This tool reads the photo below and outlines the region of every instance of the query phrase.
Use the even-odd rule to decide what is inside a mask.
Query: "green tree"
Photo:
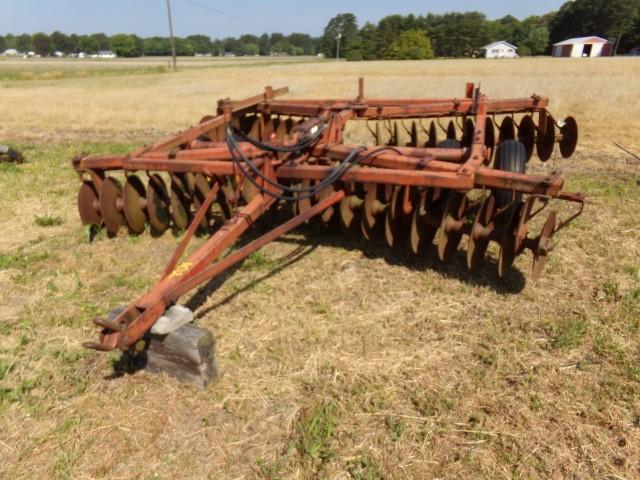
[[[404,23],[402,15],[393,15],[382,18],[378,25],[376,37],[376,44],[374,48],[380,52],[385,52],[400,35],[404,31],[403,26]]]
[[[68,36],[63,33],[59,31],[54,31],[50,36],[51,44],[51,48],[54,52],[58,51],[64,53],[69,53],[69,47]]]
[[[118,56],[125,57],[135,57],[143,55],[144,43],[140,46],[135,36],[126,34],[116,34],[111,39],[111,48]]]
[[[376,26],[371,23],[367,22],[360,31],[361,50],[362,60],[374,60],[380,58],[380,51],[378,47],[378,31]]]
[[[192,56],[196,53],[193,45],[189,40],[183,38],[175,37],[176,53],[179,56]]]
[[[398,60],[405,60],[409,59],[416,60],[434,58],[434,54],[430,40],[422,30],[409,30],[399,35],[399,36],[386,51],[385,57],[389,59]]]
[[[49,36],[42,32],[38,32],[32,36],[32,43],[34,52],[38,55],[45,56],[49,56],[51,49],[51,42]]]
[[[19,51],[17,52],[26,53],[32,50],[32,39],[31,35],[25,34],[21,34],[16,37],[16,43],[15,48]]]
[[[16,36],[12,34],[7,34],[4,36],[5,48],[8,49],[17,49],[16,43]]]
[[[108,36],[106,34],[102,33],[91,34],[91,38],[94,39],[97,45],[97,50],[100,51],[104,51],[111,50],[110,40]]]
[[[260,53],[260,48],[258,44],[252,43],[248,43],[244,45],[243,51],[243,55],[248,56],[252,56],[259,55]]]
[[[67,49],[69,53],[80,53],[79,44],[80,37],[76,34],[70,34],[67,39]]]
[[[267,56],[271,55],[271,40],[269,35],[265,33],[265,34],[261,35],[261,36],[258,43],[260,51],[260,55]]]
[[[213,55],[218,56],[222,56],[224,53],[224,47],[222,41],[218,39],[212,41],[212,51]]]
[[[171,55],[171,48],[169,39],[164,37],[155,36],[143,39],[143,51],[145,56],[164,56]]]
[[[285,41],[281,41],[274,45],[273,44],[272,51],[275,54],[295,55],[295,49],[296,47]]]
[[[523,54],[522,48],[527,49],[531,55],[539,55],[545,53],[549,45],[549,32],[548,28],[543,26],[532,29],[528,34],[524,41],[520,42],[520,54]]]
[[[7,49],[5,40],[1,35],[0,37],[0,53],[5,51]]]
[[[356,17],[350,13],[344,13],[336,16],[331,19],[325,28],[321,43],[321,51],[328,57],[336,57],[338,41],[338,37],[340,34],[340,57],[345,58],[349,57],[351,50],[360,49],[360,42],[357,21]]]
[[[99,50],[98,41],[92,36],[86,35],[80,36],[79,45],[79,49],[83,52],[90,54],[96,54]]]
[[[301,33],[291,33],[287,38],[287,42],[302,50],[302,53],[295,53],[301,55],[311,55],[315,54],[315,45],[313,40],[311,36],[307,34]]]
[[[195,53],[204,54],[212,52],[212,43],[210,37],[203,35],[192,35],[185,38],[192,46]]]

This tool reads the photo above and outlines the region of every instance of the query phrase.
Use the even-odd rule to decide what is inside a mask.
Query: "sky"
[[[258,34],[276,32],[286,33],[301,32],[317,36],[321,35],[327,22],[338,13],[350,12],[356,15],[361,26],[367,21],[376,22],[387,14],[419,14],[479,10],[492,20],[509,14],[521,18],[558,9],[565,0],[550,0],[524,1],[485,0],[481,2],[468,0],[429,1],[421,0],[321,0],[312,2],[303,0],[171,0],[175,34],[181,36],[200,33],[215,38],[240,35],[246,33]],[[34,33],[40,31],[48,33],[57,30],[67,33],[85,34],[103,32],[109,35],[117,33],[132,33],[143,37],[168,35],[166,11],[166,0],[0,0],[0,34]]]

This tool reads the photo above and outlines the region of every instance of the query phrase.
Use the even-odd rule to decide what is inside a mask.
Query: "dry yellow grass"
[[[256,94],[266,84],[291,86],[292,97],[354,97],[357,92],[357,78],[363,75],[367,79],[366,93],[371,96],[403,96],[408,97],[461,96],[467,81],[480,82],[487,95],[498,97],[521,97],[536,93],[551,97],[553,112],[561,118],[568,114],[577,116],[583,131],[582,144],[608,145],[614,139],[639,146],[636,132],[640,131],[640,103],[636,101],[640,80],[640,63],[635,57],[592,59],[559,59],[537,58],[512,61],[496,60],[442,60],[392,63],[384,62],[349,63],[322,62],[306,63],[248,60],[230,65],[228,60],[186,60],[184,69],[178,76],[148,72],[144,75],[73,78],[73,73],[83,76],[82,70],[104,68],[105,62],[68,62],[71,78],[60,80],[5,83],[0,108],[0,137],[31,141],[56,141],[80,138],[102,140],[123,140],[146,141],[159,132],[171,132],[191,124],[212,110],[219,97],[241,98]],[[164,68],[166,61],[119,61],[113,69],[124,68],[126,73],[157,67]],[[0,69],[24,69],[24,61],[0,62]],[[66,63],[45,62],[34,67],[55,71]]]
[[[513,62],[459,61],[335,64],[331,62],[207,67],[195,64],[176,75],[137,71],[143,63],[127,62],[127,75],[74,77],[76,71],[59,80],[6,81],[1,84],[0,137],[20,142],[30,163],[0,169],[0,478],[491,478],[640,478],[640,188],[636,185],[639,163],[609,146],[614,138],[637,150],[639,63],[634,59],[568,60],[524,59]],[[431,257],[417,261],[404,254],[311,227],[273,243],[228,277],[226,284],[189,299],[201,324],[215,333],[223,377],[203,393],[160,376],[139,374],[110,377],[115,357],[83,351],[80,342],[94,335],[88,319],[135,297],[151,285],[176,242],[174,237],[100,238],[89,244],[74,207],[78,181],[67,162],[78,151],[126,151],[139,143],[194,123],[211,109],[218,97],[251,95],[267,84],[291,86],[294,96],[354,96],[357,76],[366,76],[370,96],[459,95],[466,80],[481,81],[488,94],[506,96],[539,93],[551,96],[553,113],[576,115],[587,138],[571,161],[557,159],[538,169],[563,168],[571,189],[586,191],[592,198],[583,217],[562,235],[541,282],[525,283],[531,258],[518,258],[514,274],[502,282],[495,278],[495,251],[484,268],[468,274],[462,255],[444,267]]]

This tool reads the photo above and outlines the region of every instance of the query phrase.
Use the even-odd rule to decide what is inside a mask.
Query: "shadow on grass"
[[[241,288],[233,292],[214,304],[196,313],[196,318],[200,318],[219,307],[228,303],[240,294],[253,288],[263,281],[274,276],[284,269],[294,264],[314,251],[319,245],[301,245],[285,256],[269,263],[274,267],[263,275],[253,280],[245,285]],[[211,294],[221,287],[230,276],[242,267],[242,263],[239,263],[198,290],[192,297],[186,305],[189,308],[194,311],[203,305]]]
[[[200,318],[219,307],[225,305],[242,293],[251,289],[312,253],[318,246],[329,246],[351,251],[356,250],[361,251],[367,258],[382,259],[390,265],[399,266],[415,271],[433,270],[443,277],[455,279],[474,286],[487,287],[500,294],[516,294],[522,291],[526,283],[526,278],[520,270],[513,268],[504,279],[497,276],[497,263],[493,260],[487,259],[477,268],[470,271],[466,263],[466,252],[459,250],[450,262],[444,263],[439,261],[433,247],[426,257],[415,257],[406,245],[400,248],[394,249],[387,246],[383,239],[368,241],[360,237],[312,223],[298,228],[296,232],[302,234],[302,238],[282,237],[277,241],[283,243],[298,244],[297,248],[287,255],[274,261],[269,261],[270,270],[219,301],[196,314],[196,318]],[[228,278],[241,268],[244,262],[241,262],[200,288],[191,298],[186,306],[195,311],[203,305],[209,296],[220,288]],[[239,246],[245,245],[272,228],[274,219],[269,222],[264,222],[241,239]]]
[[[411,252],[408,245],[403,245],[397,248],[391,248],[385,243],[384,238],[368,241],[359,236],[346,234],[338,229],[333,231],[318,225],[307,225],[298,231],[303,234],[303,238],[281,237],[278,242],[299,244],[316,248],[321,245],[334,247],[352,251],[357,250],[363,253],[367,258],[383,260],[390,265],[403,267],[413,271],[433,270],[443,277],[455,279],[474,286],[480,286],[489,288],[500,294],[517,294],[524,289],[526,282],[526,276],[519,270],[513,267],[505,278],[499,278],[497,271],[497,261],[488,258],[478,267],[472,270],[468,269],[466,261],[466,250],[459,250],[449,262],[445,263],[438,260],[435,244],[426,256],[418,257]]]

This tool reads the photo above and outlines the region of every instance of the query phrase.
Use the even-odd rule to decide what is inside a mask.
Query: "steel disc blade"
[[[501,143],[505,141],[515,139],[515,123],[512,118],[507,116],[503,120],[500,126],[499,135],[499,142]]]
[[[447,127],[447,139],[451,139],[456,140],[457,138],[457,132],[454,120],[450,120]]]
[[[305,191],[305,193],[296,194],[300,199],[296,201],[296,213],[301,214],[306,212],[311,209],[314,203],[313,198],[308,196]],[[316,182],[312,180],[304,180],[299,184],[299,188],[304,189],[308,189],[312,187]]]
[[[433,243],[434,238],[437,233],[438,228],[429,221],[435,216],[432,211],[435,207],[433,200],[433,190],[429,190],[420,195],[419,199],[415,205],[411,221],[411,225],[409,237],[411,250],[416,255],[427,255]]]
[[[464,126],[463,133],[461,141],[461,147],[469,147],[473,142],[474,135],[475,131],[475,127],[474,122],[470,117],[465,120]]]
[[[362,199],[355,195],[348,195],[342,199],[339,205],[339,214],[340,224],[343,230],[350,232],[354,226],[360,223],[356,221],[359,211],[359,207],[364,203]]]
[[[411,195],[410,187],[398,187],[393,189],[389,205],[385,213],[385,237],[388,245],[394,247],[399,245],[406,240],[409,234],[413,208],[408,212],[404,212],[404,206],[406,195]]]
[[[140,178],[134,175],[129,175],[125,183],[123,196],[124,202],[124,214],[128,225],[131,232],[137,234],[144,232],[147,220],[146,209],[146,193],[144,185]]]
[[[289,135],[290,135],[293,129],[295,128],[296,124],[294,120],[290,117],[285,121],[285,126],[286,134]]]
[[[437,129],[434,121],[433,120],[430,124],[428,132],[428,140],[426,144],[427,148],[434,148],[436,147],[438,143],[437,134]]]
[[[212,187],[209,178],[203,174],[199,173],[194,175],[194,190],[192,196],[196,213],[200,209]],[[200,227],[204,229],[208,228],[210,224],[210,220],[212,216],[212,212],[213,204],[207,212],[200,223]]]
[[[275,122],[273,117],[269,115],[263,115],[263,119],[264,127],[262,131],[261,139],[264,143],[264,141],[271,141],[271,137],[275,130]]]
[[[320,215],[322,222],[326,224],[330,224],[335,218],[336,209],[332,206],[323,211]],[[319,202],[328,198],[335,192],[335,188],[333,186],[329,186],[319,192],[317,196]]]
[[[570,116],[565,119],[560,131],[562,138],[559,143],[560,151],[563,158],[568,158],[572,156],[576,148],[578,140],[578,126],[575,118]]]
[[[533,280],[537,280],[541,275],[543,271],[552,247],[551,242],[554,234],[557,221],[557,214],[555,211],[551,211],[549,216],[543,227],[540,235],[538,239],[534,255],[532,274]]]
[[[407,146],[412,147],[417,147],[418,145],[418,130],[416,122],[415,121],[411,123],[411,127],[409,130],[410,137],[410,141],[407,144]]]
[[[438,256],[441,261],[446,262],[450,260],[456,252],[460,243],[463,234],[462,229],[452,227],[452,223],[458,222],[463,219],[466,208],[467,198],[465,194],[455,193],[449,199],[446,204],[440,227],[438,231]]]
[[[489,237],[484,230],[491,224],[495,211],[495,200],[492,195],[484,199],[479,210],[476,215],[469,237],[467,252],[467,265],[469,269],[477,268],[484,258],[490,241]]]
[[[250,134],[251,130],[252,130],[253,126],[257,119],[257,115],[245,115],[239,119],[240,129],[242,132],[246,134]]]
[[[81,220],[84,225],[100,225],[102,222],[102,218],[99,207],[99,198],[98,193],[92,181],[83,181],[78,193],[77,202],[79,213]]]
[[[526,152],[528,161],[531,157],[534,150],[536,139],[536,127],[532,117],[529,115],[525,115],[522,119],[519,125],[518,132],[518,139],[525,147]]]
[[[171,205],[171,214],[174,225],[178,230],[184,230],[188,227],[190,220],[190,199],[183,182],[178,176],[172,176],[171,185],[171,197],[170,201]]]
[[[500,247],[498,263],[498,273],[501,278],[505,277],[508,272],[511,268],[514,262],[516,256],[515,241],[515,237],[509,234],[505,234],[500,243]]]
[[[108,232],[115,235],[119,230],[121,226],[125,223],[125,218],[122,212],[122,187],[119,181],[112,177],[107,177],[102,183],[99,202],[101,215]]]
[[[282,140],[287,134],[287,130],[286,121],[281,119],[282,118],[278,118],[276,121],[275,128],[276,137],[278,140]]]
[[[152,228],[153,234],[161,234],[169,227],[170,221],[170,199],[165,182],[159,174],[154,174],[150,177],[147,189],[147,210],[149,217],[149,222]]]
[[[536,145],[538,156],[543,162],[548,160],[552,156],[556,139],[555,126],[555,122],[552,116],[548,114],[546,116],[546,123],[544,131],[538,130]]]
[[[386,146],[398,146],[399,135],[398,130],[398,126],[397,122],[393,122],[389,130],[390,137],[386,143]]]

